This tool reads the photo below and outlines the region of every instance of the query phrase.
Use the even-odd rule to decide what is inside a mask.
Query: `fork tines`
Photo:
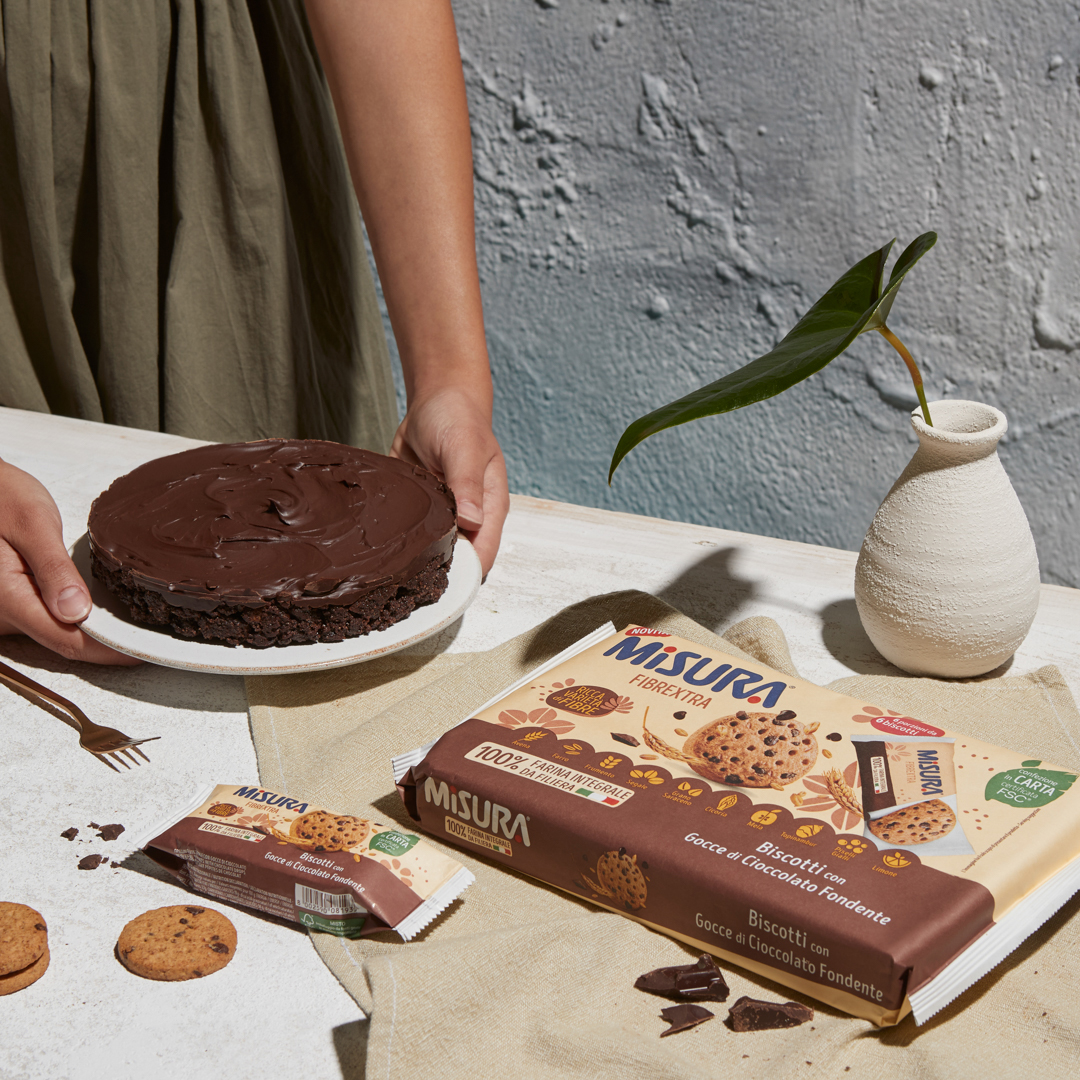
[[[129,751],[134,750],[143,760],[149,763],[150,758],[139,748],[138,744],[133,744],[129,747],[121,747],[114,751],[108,750],[96,751],[95,755],[115,771],[120,772],[109,758],[111,757],[130,770],[131,766],[125,758],[137,765],[141,763]],[[145,742],[154,740],[141,740]]]

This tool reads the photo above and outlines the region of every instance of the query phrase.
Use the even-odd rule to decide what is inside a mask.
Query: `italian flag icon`
[[[598,802],[604,805],[613,806],[618,806],[620,801],[610,796],[607,796],[600,792],[595,792],[585,788],[580,788],[575,790],[575,794],[586,798],[591,801]]]

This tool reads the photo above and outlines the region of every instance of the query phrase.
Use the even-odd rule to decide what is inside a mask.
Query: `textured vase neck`
[[[1005,414],[993,407],[982,403],[962,400],[945,400],[929,403],[933,426],[928,426],[917,409],[912,415],[912,424],[920,440],[920,448],[930,455],[954,463],[976,460],[993,454],[1000,439],[1006,432],[1008,424]]]

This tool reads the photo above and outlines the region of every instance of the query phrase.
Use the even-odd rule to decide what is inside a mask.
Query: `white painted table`
[[[160,668],[111,669],[67,662],[23,638],[0,638],[0,656],[80,705],[89,715],[131,734],[162,737],[147,748],[153,763],[118,775],[80,749],[70,729],[1,687],[0,898],[25,902],[41,910],[50,924],[51,968],[33,988],[0,1000],[0,1077],[78,1080],[271,1075],[316,1079],[362,1076],[362,1016],[313,951],[304,932],[232,909],[240,943],[235,961],[213,978],[175,984],[148,983],[128,973],[112,955],[123,923],[145,909],[177,903],[184,895],[163,875],[151,877],[146,860],[132,860],[136,868],[77,870],[78,859],[94,852],[119,862],[131,852],[124,841],[207,783],[257,780],[242,679]],[[488,649],[586,596],[628,588],[649,590],[716,631],[754,613],[774,617],[787,633],[794,661],[802,675],[819,683],[853,673],[892,670],[876,654],[860,628],[851,591],[855,553],[515,496],[499,560],[461,623],[440,635],[438,645],[455,652]],[[69,544],[83,532],[91,500],[118,475],[151,458],[194,444],[175,437],[0,408],[0,456],[42,479],[60,505]],[[1080,591],[1044,585],[1037,623],[1013,664],[1018,673],[1052,662],[1062,669],[1075,695],[1080,691]],[[95,841],[88,822],[124,824],[129,832],[112,843]],[[58,835],[71,825],[81,830],[73,843]]]

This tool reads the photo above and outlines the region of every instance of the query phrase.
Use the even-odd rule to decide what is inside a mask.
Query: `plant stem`
[[[887,327],[887,326],[883,325],[876,328],[896,350],[904,361],[910,373],[926,424],[932,427],[933,425],[925,395],[921,373],[910,353],[897,336]]]

